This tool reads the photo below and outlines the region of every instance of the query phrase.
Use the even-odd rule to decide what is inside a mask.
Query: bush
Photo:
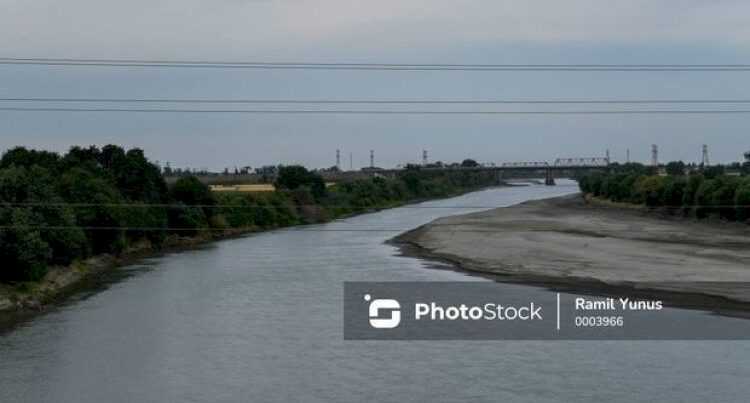
[[[637,174],[609,173],[593,173],[581,176],[579,186],[582,192],[587,193],[617,201],[625,201],[635,203],[643,203],[652,207],[667,207],[667,211],[671,213],[681,212],[685,216],[692,214],[699,218],[714,216],[730,220],[741,220],[746,221],[750,219],[750,180],[719,175],[710,180],[701,174],[694,174],[687,177],[681,175],[664,177],[654,175],[642,177]]]
[[[750,220],[750,180],[745,179],[738,185],[735,191],[733,202],[736,207],[736,215],[738,220],[746,221],[746,222]]]
[[[283,189],[294,190],[300,187],[305,186],[309,188],[313,196],[318,200],[324,196],[326,192],[324,181],[320,175],[309,171],[304,167],[297,165],[292,166],[285,166],[280,169],[275,184],[278,189]]]
[[[207,222],[207,218],[202,208],[194,206],[190,206],[182,202],[175,202],[170,206],[168,215],[169,227],[171,231],[183,235],[195,235],[198,229],[204,226]]]
[[[682,207],[687,185],[687,181],[682,177],[677,178],[672,177],[665,179],[664,184],[663,197],[660,204],[669,207],[669,212],[674,213],[678,211],[674,208]]]
[[[647,206],[660,206],[663,200],[664,184],[664,178],[657,176],[649,176],[638,182],[636,193],[641,201],[642,200]]]
[[[725,168],[722,166],[711,166],[709,167],[703,167],[702,172],[703,176],[707,179],[714,179],[725,174]]]
[[[665,169],[667,174],[671,176],[681,176],[685,174],[685,169],[686,167],[683,161],[671,161],[666,165]]]
[[[11,208],[6,206],[0,209],[0,222],[11,224],[12,228],[0,228],[0,261],[4,262],[0,268],[0,281],[4,282],[17,281],[33,281],[41,279],[44,275],[47,260],[52,257],[53,251],[49,244],[42,239],[41,231],[33,227],[39,224],[28,209]]]

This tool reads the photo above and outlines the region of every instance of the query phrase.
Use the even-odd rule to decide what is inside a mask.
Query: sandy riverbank
[[[440,219],[397,237],[394,241],[402,246],[406,253],[439,260],[447,260],[466,270],[503,276],[511,281],[536,282],[566,286],[574,289],[598,284],[608,288],[655,290],[673,293],[705,295],[742,303],[750,303],[750,225],[721,222],[701,222],[678,219],[638,210],[589,203],[578,195],[529,202],[506,208]]]

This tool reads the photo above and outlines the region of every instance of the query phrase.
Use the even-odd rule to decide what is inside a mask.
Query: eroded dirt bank
[[[750,225],[720,222],[700,222],[665,217],[642,211],[590,204],[580,196],[567,196],[523,203],[515,206],[466,215],[443,218],[398,236],[394,241],[403,246],[406,253],[452,262],[466,270],[502,275],[514,281],[538,281],[576,288],[576,284],[596,283],[611,287],[656,290],[718,297],[750,304]]]

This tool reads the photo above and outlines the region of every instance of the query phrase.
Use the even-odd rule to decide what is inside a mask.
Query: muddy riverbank
[[[158,248],[145,241],[136,244],[120,254],[105,254],[97,255],[82,261],[76,261],[67,266],[55,266],[49,267],[43,279],[37,282],[30,282],[15,284],[0,284],[0,314],[23,310],[38,310],[49,304],[62,300],[85,285],[88,280],[120,266],[130,264],[144,258],[152,257],[164,254],[199,248],[211,242],[246,235],[257,231],[243,230],[228,230],[224,233],[190,237],[172,236],[168,237],[165,243]]]

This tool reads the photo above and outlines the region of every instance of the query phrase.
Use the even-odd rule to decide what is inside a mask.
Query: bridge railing
[[[552,166],[555,168],[562,168],[585,167],[606,167],[610,164],[608,158],[596,157],[577,157],[573,158],[557,158]]]
[[[547,162],[541,161],[531,161],[529,162],[509,162],[501,164],[500,166],[506,168],[536,168],[540,169],[547,168],[550,166]]]

